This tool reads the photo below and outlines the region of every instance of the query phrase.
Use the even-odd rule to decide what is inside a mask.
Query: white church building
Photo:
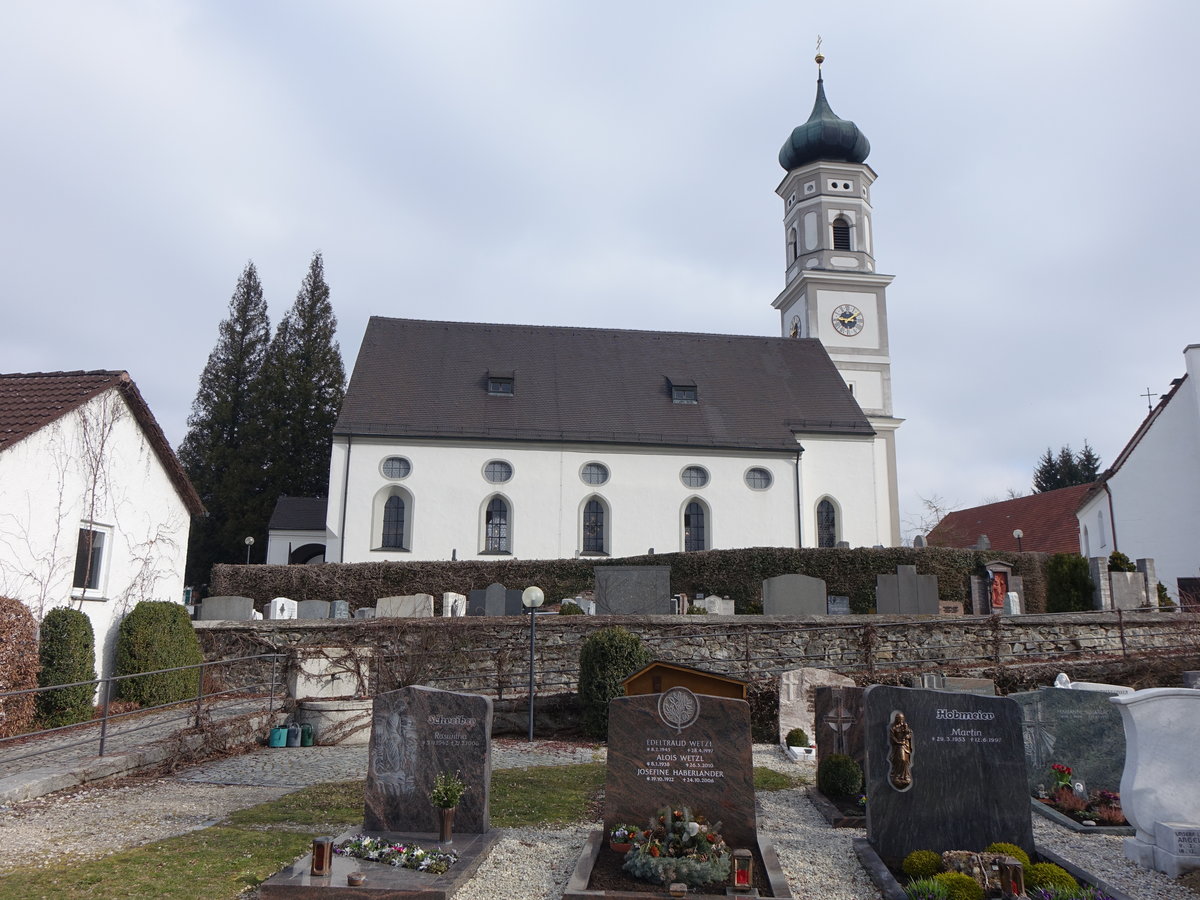
[[[832,114],[819,78],[812,116],[791,133],[781,152],[786,285],[773,304],[781,315],[779,337],[450,322],[373,317],[368,325],[334,432],[326,523],[325,559],[332,562],[514,558],[620,557],[647,553],[754,547],[894,546],[899,543],[895,436],[885,293],[892,276],[875,272],[868,141],[854,124]]]

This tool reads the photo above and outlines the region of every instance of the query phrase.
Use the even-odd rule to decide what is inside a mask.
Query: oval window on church
[[[745,474],[745,482],[750,489],[755,490],[766,490],[773,484],[773,478],[769,470],[761,467],[754,467],[747,470]]]
[[[580,474],[583,482],[590,485],[601,485],[606,483],[609,479],[609,470],[604,464],[596,462],[586,463],[582,468]]]
[[[683,484],[689,487],[703,487],[707,485],[709,481],[709,474],[707,470],[700,466],[688,466],[681,471],[681,479]]]
[[[512,478],[513,472],[513,466],[507,462],[500,460],[492,460],[485,465],[484,472],[485,477],[488,482],[497,484],[507,482]]]
[[[383,460],[381,467],[384,477],[391,479],[402,479],[408,476],[411,472],[412,467],[410,461],[404,457],[392,456]]]

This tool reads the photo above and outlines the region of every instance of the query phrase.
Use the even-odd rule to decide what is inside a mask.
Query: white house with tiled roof
[[[870,187],[876,176],[864,162],[870,146],[857,127],[831,113],[821,82],[810,120],[793,131],[778,158],[787,174],[780,186],[786,246],[785,288],[773,303],[781,317],[781,337],[764,337],[430,321],[374,317],[368,325],[334,432],[326,524],[326,560],[339,561],[600,557],[754,546],[812,547],[896,545],[899,541],[894,435],[901,420],[893,418],[885,290],[892,277],[875,273]]]
[[[1157,578],[1177,600],[1186,592],[1194,604],[1200,605],[1200,387],[1200,344],[1191,344],[1184,349],[1185,375],[1173,381],[1170,390],[1163,395],[1110,466],[1098,479],[1098,490],[1090,494],[1077,513],[1081,549],[1085,556],[1105,556],[1118,549],[1130,558],[1154,558]]]
[[[102,674],[108,671],[113,637],[120,618],[140,599],[182,601],[184,569],[191,515],[203,514],[203,506],[150,411],[127,372],[120,371],[0,374],[0,594],[22,600],[39,620],[50,608],[69,604],[83,610],[91,619],[97,642],[97,664]]]

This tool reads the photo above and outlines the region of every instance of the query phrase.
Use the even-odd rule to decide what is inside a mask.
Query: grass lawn
[[[71,900],[78,897],[99,900],[169,898],[173,900],[231,900],[305,854],[314,836],[337,833],[362,823],[364,782],[356,781],[327,784],[301,790],[270,802],[235,812],[218,825],[98,859],[57,865],[52,868],[19,870],[0,878],[0,900]],[[494,827],[522,827],[591,821],[600,818],[598,801],[604,785],[605,768],[603,763],[496,770],[492,774],[490,810]],[[754,769],[756,791],[789,789],[805,782],[801,779],[763,768]]]

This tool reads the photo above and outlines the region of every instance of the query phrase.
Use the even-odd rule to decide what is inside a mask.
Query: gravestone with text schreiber
[[[814,735],[810,735],[817,748],[818,763],[836,752],[850,756],[865,770],[863,687],[848,686],[817,686],[813,692],[813,707]]]
[[[676,612],[670,589],[670,566],[604,566],[594,568],[596,613],[600,615],[668,615]]]
[[[663,693],[617,698],[610,702],[604,820],[606,829],[620,823],[644,825],[665,805],[676,809],[683,805],[714,823],[721,822],[721,832],[731,847],[755,847],[757,839],[749,704],[744,700],[698,695],[683,687],[674,687]]]
[[[484,833],[490,829],[490,739],[493,713],[491,699],[480,695],[451,692],[420,686],[412,686],[378,695],[374,701],[367,774],[364,819],[364,830],[409,833],[437,832],[437,814],[429,798],[437,773],[455,771],[468,787],[454,815],[454,831],[461,833]]]
[[[914,850],[964,850],[979,852],[994,841],[1014,843],[1030,854],[1034,852],[1030,802],[1027,789],[1019,707],[1007,698],[876,685],[864,690],[868,840],[886,863],[897,863]]]

